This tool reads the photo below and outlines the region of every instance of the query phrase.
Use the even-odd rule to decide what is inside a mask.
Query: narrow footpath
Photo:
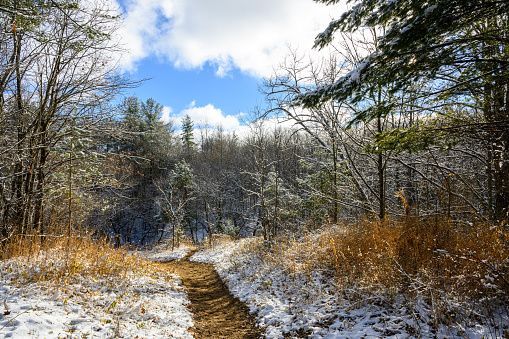
[[[193,314],[195,325],[194,331],[197,338],[202,339],[228,338],[231,339],[248,339],[261,338],[261,330],[255,326],[255,320],[253,316],[249,314],[248,308],[240,301],[232,296],[227,287],[223,282],[215,270],[213,264],[209,264],[192,262],[189,259],[197,250],[191,252],[184,258],[179,260],[168,262],[167,265],[175,269],[183,281],[188,290],[188,296],[191,302],[190,308]]]

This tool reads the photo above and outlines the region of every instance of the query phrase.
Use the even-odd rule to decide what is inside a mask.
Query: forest
[[[182,246],[214,245],[214,239],[258,238],[254,256],[278,262],[293,253],[292,273],[300,263],[310,270],[325,270],[352,305],[357,302],[349,288],[360,290],[362,295],[407,293],[428,304],[433,323],[462,324],[454,334],[461,336],[472,323],[490,323],[492,337],[507,337],[507,310],[509,291],[509,66],[509,1],[440,0],[350,1],[348,9],[319,33],[313,47],[325,53],[319,59],[291,46],[272,76],[263,79],[258,86],[266,101],[248,114],[245,133],[225,130],[222,126],[202,125],[185,116],[180,125],[161,121],[163,107],[156,98],[145,100],[124,94],[141,85],[121,72],[115,58],[125,52],[115,34],[123,19],[102,2],[61,0],[0,0],[0,259],[6,260],[86,239],[106,242],[111,249],[148,248],[164,244],[173,250]],[[331,6],[338,0],[314,0]]]

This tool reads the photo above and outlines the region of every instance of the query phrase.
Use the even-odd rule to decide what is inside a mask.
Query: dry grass
[[[484,316],[500,305],[505,308],[509,300],[509,237],[503,226],[495,226],[488,223],[473,225],[455,223],[445,220],[421,220],[409,217],[402,221],[387,220],[383,222],[367,220],[354,224],[331,225],[316,233],[310,233],[297,239],[292,236],[281,237],[270,243],[253,243],[248,251],[255,253],[264,261],[285,268],[290,274],[309,275],[318,271],[329,277],[341,294],[351,302],[372,295],[383,296],[386,301],[398,295],[416,304],[419,299],[428,305],[434,322],[459,322],[458,317],[473,319],[475,312],[474,308],[482,309]]]
[[[129,274],[149,274],[157,272],[166,274],[170,273],[166,267],[131,254],[129,247],[115,248],[107,239],[93,239],[87,236],[69,238],[65,237],[54,237],[47,241],[43,245],[39,242],[31,241],[34,237],[25,237],[15,239],[5,246],[1,256],[4,273],[9,274],[14,279],[16,284],[23,284],[41,282],[62,286],[86,279],[94,281],[101,279],[110,279],[116,284],[127,279]]]
[[[212,238],[210,242],[208,241],[204,242],[204,243],[207,248],[210,247],[214,248],[215,247],[219,246],[224,245],[232,241],[233,241],[231,237],[227,235],[223,234],[213,234]]]
[[[0,261],[0,285],[8,286],[3,295],[4,319],[15,329],[14,319],[21,321],[30,321],[36,313],[21,310],[16,304],[21,296],[34,302],[34,309],[40,311],[57,307],[56,312],[74,312],[101,331],[98,335],[106,337],[123,337],[123,331],[145,331],[143,327],[151,318],[162,333],[166,332],[165,325],[173,326],[172,307],[165,304],[180,288],[175,271],[165,265],[143,259],[126,247],[116,249],[107,239],[94,239],[85,236],[68,239],[63,237],[53,237],[53,241],[41,245],[19,241],[14,241],[6,247],[11,256]],[[89,335],[88,329],[81,328],[84,337]],[[64,330],[72,333],[74,329],[72,323],[69,328]],[[149,325],[146,331],[156,330]]]

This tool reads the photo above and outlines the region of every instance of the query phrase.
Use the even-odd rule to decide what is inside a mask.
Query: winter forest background
[[[271,77],[259,84],[267,102],[253,109],[246,123],[250,130],[241,134],[226,131],[220,126],[202,126],[185,117],[180,130],[160,120],[163,108],[155,98],[144,101],[122,94],[139,85],[120,73],[114,61],[123,48],[113,37],[122,20],[102,2],[59,0],[0,0],[0,251],[3,259],[15,255],[17,246],[44,248],[61,237],[107,238],[117,246],[143,247],[169,238],[174,247],[185,237],[195,244],[210,241],[215,233],[236,237],[261,236],[270,248],[283,239],[297,238],[343,224],[344,239],[350,239],[342,253],[337,242],[328,242],[331,265],[350,272],[354,280],[363,274],[338,260],[361,260],[350,252],[350,244],[381,236],[402,274],[398,289],[409,285],[412,277],[424,275],[443,287],[453,280],[457,292],[485,293],[485,287],[501,300],[507,300],[509,184],[509,1],[437,0],[352,1],[348,10],[330,23],[315,41],[315,48],[331,51],[319,60],[292,48]],[[372,267],[386,267],[380,255],[373,249]],[[480,282],[489,272],[494,285],[488,288]],[[466,272],[484,272],[459,279]],[[316,0],[330,5],[335,0]]]
[[[267,98],[266,105],[253,109],[248,133],[241,135],[224,131],[220,126],[195,126],[189,118],[183,122],[182,132],[160,121],[162,107],[154,98],[143,102],[134,97],[119,100],[121,91],[137,85],[119,74],[109,58],[121,48],[110,38],[120,21],[104,6],[67,1],[7,1],[2,4],[1,142],[0,211],[2,247],[20,236],[43,242],[47,237],[80,231],[109,236],[119,244],[143,245],[174,234],[190,236],[194,241],[202,241],[205,234],[226,233],[233,236],[259,233],[268,239],[282,233],[318,228],[344,219],[416,217],[422,219],[445,218],[461,226],[482,221],[499,223],[506,219],[509,202],[507,52],[506,2],[437,2],[411,1],[405,3],[369,1],[355,6],[318,37],[315,46],[333,45],[329,57],[315,61],[290,48],[279,69],[259,86]],[[341,30],[332,41],[332,33]]]

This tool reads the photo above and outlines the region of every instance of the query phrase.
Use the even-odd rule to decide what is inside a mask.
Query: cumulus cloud
[[[195,131],[205,130],[212,131],[219,127],[228,132],[234,132],[241,138],[245,137],[251,133],[253,128],[255,129],[262,128],[268,132],[281,128],[284,129],[301,129],[293,120],[282,117],[275,117],[259,120],[255,123],[251,122],[242,125],[239,119],[246,113],[240,113],[235,116],[224,114],[221,109],[215,107],[211,104],[197,107],[195,101],[192,101],[185,109],[174,115],[172,107],[164,107],[160,120],[164,122],[172,122],[174,127],[178,129],[181,128],[182,122],[185,116],[189,115],[194,125]]]
[[[262,0],[252,1],[230,0],[123,0],[125,11],[125,24],[120,33],[130,53],[123,61],[124,67],[128,69],[134,67],[137,61],[149,56],[155,55],[171,62],[177,67],[188,68],[198,68],[209,62],[215,65],[217,74],[224,77],[234,66],[254,76],[268,76],[287,51],[288,45],[310,48],[317,34],[324,29],[333,16],[339,16],[342,11],[338,6],[324,6],[309,0]]]
[[[174,110],[170,107],[164,106],[162,112],[160,120],[166,123],[173,122],[174,120],[171,115],[173,111]]]
[[[221,109],[215,107],[211,103],[205,106],[197,107],[195,100],[187,106],[188,107],[177,114],[172,114],[173,110],[168,107],[164,107],[161,120],[165,122],[173,121],[176,127],[181,127],[182,119],[188,114],[195,126],[195,128],[212,128],[221,127],[227,131],[236,131],[242,127],[237,117],[232,115],[225,115]]]

